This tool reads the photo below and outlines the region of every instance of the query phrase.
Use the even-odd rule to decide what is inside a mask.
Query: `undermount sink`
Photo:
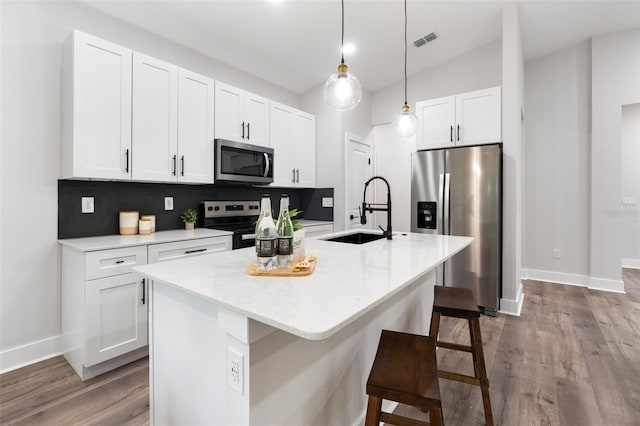
[[[327,238],[326,241],[339,242],[343,243],[356,244],[362,244],[378,240],[386,237],[380,234],[375,234],[365,233],[357,232],[359,233],[354,233],[331,238]]]

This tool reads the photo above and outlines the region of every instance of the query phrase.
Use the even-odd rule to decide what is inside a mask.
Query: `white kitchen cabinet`
[[[82,380],[104,373],[148,354],[147,310],[148,306],[148,284],[137,274],[131,271],[132,267],[161,261],[232,249],[232,236],[216,236],[153,244],[142,244],[128,247],[89,251],[77,250],[66,245],[62,245],[62,326],[63,354]]]
[[[178,170],[177,135],[178,107],[178,67],[174,65],[139,53],[134,51],[133,58],[133,97],[132,120],[132,137],[134,151],[132,161],[132,179],[140,181],[176,182]]]
[[[131,176],[131,141],[132,51],[126,48],[75,30],[65,43],[63,50],[63,148],[62,178],[75,178],[121,180],[129,180]]]
[[[178,164],[179,172],[177,178],[178,182],[193,183],[213,183],[214,179],[213,173],[214,157],[214,80],[207,77],[179,68],[178,73]]]
[[[333,233],[334,228],[332,223],[328,223],[324,224],[320,224],[304,225],[305,235],[305,239],[315,239],[325,234]]]
[[[315,116],[282,104],[271,102],[270,115],[270,145],[274,150],[274,185],[288,187],[314,187],[316,162],[315,148],[316,140]]]
[[[215,134],[216,138],[248,143],[256,145],[269,147],[269,100],[265,98],[218,81],[215,86]]]
[[[416,142],[418,150],[464,145],[471,145],[497,142],[501,141],[501,87],[495,87],[446,97],[417,102],[416,109],[419,121],[419,127]]]

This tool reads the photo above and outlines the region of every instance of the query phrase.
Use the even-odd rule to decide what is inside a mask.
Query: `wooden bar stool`
[[[430,334],[436,341],[436,346],[447,349],[468,352],[473,355],[473,363],[475,376],[470,376],[438,369],[438,377],[445,379],[480,386],[483,401],[486,425],[494,425],[489,392],[489,382],[486,371],[480,326],[480,312],[470,289],[434,286],[434,301],[430,327]],[[444,316],[467,319],[470,332],[470,346],[448,342],[438,341],[440,316]]]
[[[380,339],[378,348],[366,387],[366,391],[369,396],[366,417],[365,426],[378,426],[380,421],[397,425],[432,425],[439,426],[443,425],[443,420],[436,361],[435,348],[435,340],[431,337],[391,331],[383,330]],[[381,411],[382,399],[389,400],[416,407],[429,414],[430,423],[394,414]]]

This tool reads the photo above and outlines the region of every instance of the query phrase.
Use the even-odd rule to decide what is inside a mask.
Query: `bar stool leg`
[[[433,337],[436,342],[436,347],[437,345],[438,336],[440,320],[441,315],[440,312],[432,312],[430,327],[429,336]]]
[[[429,412],[429,421],[432,426],[443,426],[444,424],[443,420],[443,416],[441,408],[437,409],[430,409]]]
[[[366,412],[365,426],[378,426],[380,421],[382,399],[374,396],[369,396],[368,399],[367,411]]]
[[[485,416],[485,421],[488,426],[493,426],[494,424],[489,393],[489,381],[487,376],[483,351],[483,347],[481,335],[479,318],[474,318],[470,320],[471,332],[472,348],[474,363],[474,369],[476,372],[476,377],[478,377],[480,381],[480,385],[483,401]]]

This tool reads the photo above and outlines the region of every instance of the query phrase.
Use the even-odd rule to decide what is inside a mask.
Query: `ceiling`
[[[321,83],[335,71],[340,60],[340,2],[336,0],[209,0],[205,1],[177,0],[98,1],[84,0],[91,7],[169,39],[297,93],[301,93]],[[509,1],[456,1],[408,0],[408,74],[412,75],[501,37],[501,10]],[[518,2],[525,61],[541,56],[588,39],[593,35],[640,27],[640,1],[541,1],[530,0]],[[360,79],[365,90],[374,91],[399,81],[403,76],[403,3],[399,0],[345,0],[345,44],[351,42],[357,46],[356,52],[344,58],[349,70]],[[434,31],[439,39],[420,48],[414,48],[412,41]]]

